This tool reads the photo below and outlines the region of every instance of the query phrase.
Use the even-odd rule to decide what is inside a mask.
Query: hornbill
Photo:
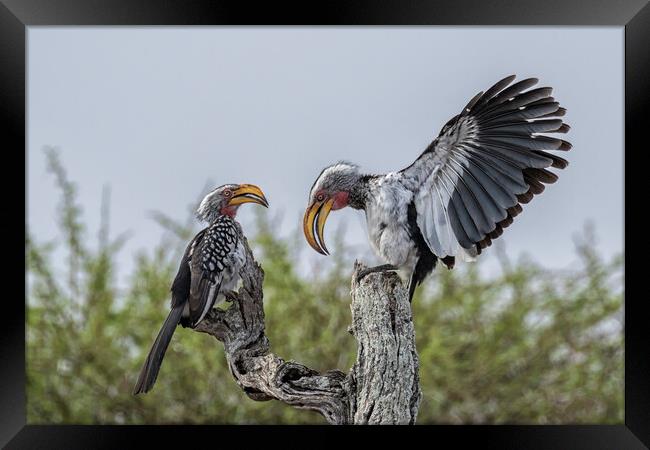
[[[268,207],[268,203],[260,188],[250,184],[228,184],[216,188],[204,197],[196,212],[197,219],[209,223],[207,227],[198,232],[188,245],[182,258],[178,272],[171,286],[171,310],[152,346],[142,368],[134,389],[134,394],[148,392],[154,385],[166,350],[177,325],[193,328],[201,322],[220,296],[229,298],[239,279],[239,271],[245,263],[245,251],[242,241],[243,235],[241,227],[235,218],[239,205],[246,203],[255,203]]]
[[[415,289],[435,267],[439,258],[451,270],[457,258],[471,261],[496,239],[522,210],[522,206],[544,190],[544,184],[553,183],[559,178],[547,168],[564,169],[569,161],[547,151],[567,151],[572,147],[567,141],[541,133],[565,133],[571,128],[560,119],[567,112],[551,95],[552,87],[531,88],[539,81],[533,77],[511,84],[515,78],[513,74],[499,81],[487,90],[474,96],[463,110],[444,125],[438,136],[411,165],[401,170],[381,175],[362,174],[356,165],[346,162],[339,162],[324,169],[312,185],[303,222],[304,233],[309,244],[320,254],[328,254],[323,237],[326,220],[330,211],[348,206],[365,211],[370,244],[377,255],[387,263],[361,272],[359,279],[371,272],[396,269],[409,281],[409,300],[413,297]]]

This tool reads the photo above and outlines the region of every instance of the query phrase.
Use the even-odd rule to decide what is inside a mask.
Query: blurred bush
[[[54,245],[27,238],[28,287],[27,328],[27,389],[28,423],[105,424],[178,423],[325,423],[318,414],[294,409],[278,402],[253,402],[236,386],[226,366],[222,345],[211,337],[178,327],[166,356],[156,386],[149,394],[135,397],[130,394],[147,352],[168,311],[170,285],[186,242],[197,230],[188,219],[184,224],[158,213],[155,218],[168,232],[157,247],[138,254],[136,267],[125,292],[117,290],[115,258],[127,236],[108,238],[108,200],[105,196],[97,249],[89,245],[81,211],[76,201],[76,187],[68,178],[55,151],[45,153],[61,194],[58,222],[68,257],[64,274],[50,262]],[[587,228],[576,245],[580,263],[571,270],[552,271],[522,257],[514,263],[500,253],[501,274],[486,278],[475,264],[466,264],[451,271],[439,268],[413,301],[423,395],[418,423],[511,423],[526,424],[623,423],[622,257],[604,261],[594,250],[593,232]],[[271,221],[259,213],[254,232],[248,231],[249,239],[265,271],[265,307],[268,333],[274,353],[321,371],[336,368],[347,371],[354,361],[357,345],[346,329],[350,321],[349,280],[353,258],[339,241],[331,264],[306,278],[297,269],[301,237],[277,238]]]

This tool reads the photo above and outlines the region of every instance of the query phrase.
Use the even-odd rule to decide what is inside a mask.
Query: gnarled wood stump
[[[352,324],[349,330],[358,342],[357,360],[348,374],[334,369],[321,374],[295,361],[286,361],[272,353],[265,329],[262,288],[264,272],[254,259],[246,241],[247,261],[240,273],[243,283],[232,305],[226,310],[213,309],[195,330],[209,334],[224,344],[228,364],[237,383],[251,399],[259,401],[275,399],[296,407],[318,411],[332,424],[414,424],[421,396],[418,373],[419,365],[415,344],[413,323],[408,295],[397,274],[390,272],[372,273],[356,283],[357,273],[365,267],[357,261],[352,278],[351,295]]]

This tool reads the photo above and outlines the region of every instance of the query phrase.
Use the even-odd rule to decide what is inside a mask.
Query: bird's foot
[[[365,276],[366,276],[372,273],[382,272],[389,271],[395,271],[399,268],[391,264],[385,264],[381,265],[367,268],[359,272],[356,280],[358,284]]]
[[[228,290],[223,292],[224,297],[227,302],[233,302],[238,300],[238,295],[236,291],[232,290]]]

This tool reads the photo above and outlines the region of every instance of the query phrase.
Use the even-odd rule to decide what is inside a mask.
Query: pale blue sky
[[[207,183],[248,182],[262,186],[275,212],[284,212],[281,231],[285,235],[299,226],[310,186],[322,167],[341,158],[355,162],[371,173],[404,168],[416,158],[450,117],[458,113],[472,96],[506,75],[534,76],[554,88],[554,95],[568,110],[566,121],[573,127],[567,137],[574,147],[566,156],[571,165],[560,173],[560,180],[531,202],[500,239],[513,257],[524,252],[551,268],[570,267],[575,258],[572,236],[590,219],[596,225],[599,251],[608,256],[623,250],[623,28],[619,27],[491,27],[370,27],[358,28],[210,27],[190,28],[168,27],[95,27],[71,28],[29,27],[28,38],[28,227],[37,240],[56,238],[55,209],[58,199],[52,177],[47,176],[42,148],[46,145],[58,146],[71,178],[78,183],[92,238],[97,228],[102,185],[111,184],[111,233],[129,230],[133,233],[119,260],[124,274],[131,269],[135,250],[154,247],[163,230],[148,216],[155,209],[177,218],[186,218],[187,206]],[[329,243],[339,223],[347,223],[346,240],[369,261],[362,213],[349,210],[331,214],[325,235]],[[239,210],[244,227],[252,217],[252,206]],[[304,256],[311,262],[323,258],[304,244]]]

